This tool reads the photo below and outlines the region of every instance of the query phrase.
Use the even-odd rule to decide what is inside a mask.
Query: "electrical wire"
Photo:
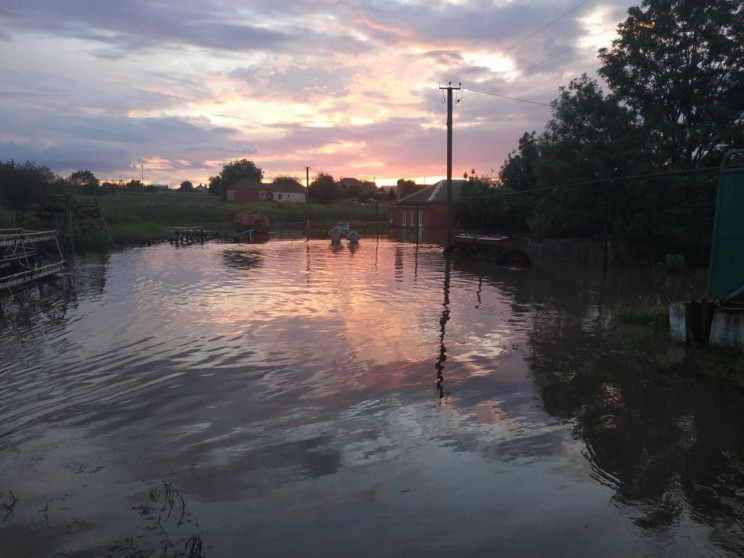
[[[531,38],[538,34],[545,29],[551,26],[589,2],[591,0],[585,0],[583,1],[560,16],[541,27],[529,35],[525,37],[516,43],[505,49],[507,51],[511,50],[522,44]]]
[[[592,180],[538,188],[517,192],[497,193],[480,196],[453,198],[453,202],[469,201],[531,194],[550,191],[564,190],[577,187],[590,185],[603,184],[614,182],[642,180],[652,178],[663,178],[677,176],[697,174],[701,174],[720,171],[720,167],[704,167],[706,168],[666,172],[622,176]]]
[[[492,96],[506,99],[516,101],[534,104],[537,105],[549,107],[552,104],[535,101],[530,100],[511,97],[477,89],[463,86],[462,89],[473,92]]]

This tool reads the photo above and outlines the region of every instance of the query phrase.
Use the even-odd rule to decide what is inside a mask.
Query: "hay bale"
[[[251,229],[253,229],[255,233],[269,233],[270,222],[267,216],[246,211],[237,214],[234,219],[234,224],[236,231]]]

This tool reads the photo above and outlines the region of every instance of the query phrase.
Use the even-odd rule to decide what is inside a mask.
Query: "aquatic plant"
[[[13,491],[8,491],[7,497],[4,493],[0,492],[0,513],[2,513],[2,521],[4,522],[12,516],[14,512],[15,506],[19,500],[12,492]]]
[[[178,534],[182,526],[192,523],[191,513],[187,511],[187,500],[170,480],[164,480],[148,492],[148,503],[140,503],[132,507],[146,521],[143,530],[146,535],[135,537],[129,536],[115,543],[109,550],[108,556],[120,558],[142,558],[150,556],[158,549],[160,558],[201,558],[205,557],[202,532],[192,532],[188,537]],[[148,542],[148,537],[156,539]],[[194,524],[198,527],[198,523],[195,519]]]

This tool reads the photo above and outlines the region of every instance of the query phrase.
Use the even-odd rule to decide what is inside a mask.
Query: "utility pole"
[[[461,83],[455,88],[450,81],[446,87],[440,86],[439,90],[447,90],[447,181],[446,185],[447,203],[446,217],[447,221],[446,226],[446,242],[445,251],[449,251],[452,244],[452,184],[452,132],[453,110],[453,90],[461,90]]]
[[[309,240],[309,230],[310,226],[309,217],[309,172],[310,166],[305,166],[306,174],[306,206],[305,204],[306,210],[306,240]]]

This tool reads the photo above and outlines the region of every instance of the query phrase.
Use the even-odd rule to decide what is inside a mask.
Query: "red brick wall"
[[[423,221],[422,225],[424,229],[446,229],[447,218],[447,211],[446,204],[442,203],[437,203],[433,204],[423,204],[416,207],[415,205],[401,206],[393,205],[389,206],[389,217],[392,227],[403,227],[403,213],[406,213],[405,223],[406,228],[418,228],[419,224],[418,212],[423,210]],[[453,227],[456,222],[457,208],[454,206]],[[413,221],[410,219],[413,214]]]

